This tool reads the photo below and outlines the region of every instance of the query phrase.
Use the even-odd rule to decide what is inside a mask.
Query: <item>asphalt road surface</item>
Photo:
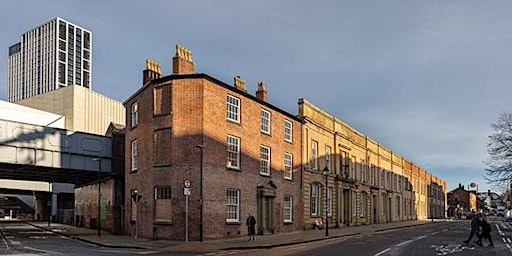
[[[21,222],[0,222],[0,255],[22,255],[26,256],[39,255],[78,255],[82,256],[95,255],[146,255],[150,254],[157,255],[166,255],[166,252],[155,252],[132,249],[120,249],[100,247],[87,243],[61,236]]]
[[[481,247],[472,242],[467,245],[462,242],[468,238],[470,227],[470,220],[464,220],[462,221],[441,222],[428,225],[424,225],[387,231],[341,238],[337,238],[316,242],[280,247],[236,253],[231,255],[247,255],[251,256],[262,255],[305,255],[309,256],[322,255],[350,255],[373,256],[412,256],[452,255],[454,256],[477,255],[484,255],[488,256],[497,255],[503,256],[512,255],[511,245],[512,231],[511,224],[496,220],[492,222],[492,236],[495,247],[488,247],[488,240],[483,240],[484,246]],[[475,236],[472,240],[477,240]]]

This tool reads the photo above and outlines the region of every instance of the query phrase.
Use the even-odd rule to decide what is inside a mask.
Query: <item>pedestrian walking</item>
[[[478,238],[479,239],[475,242],[480,246],[482,246],[481,239],[481,237],[479,233],[480,231],[480,223],[481,225],[480,218],[481,213],[478,213],[478,214],[474,216],[471,222],[471,230],[468,239],[463,241],[466,245],[467,244],[470,242],[474,235],[476,235]]]
[[[247,241],[255,241],[255,228],[256,222],[255,217],[250,214],[252,213],[249,213],[249,215],[246,221],[246,225],[248,226],[248,232],[249,240]]]
[[[480,242],[480,244],[482,244],[481,239],[484,238],[488,239],[489,243],[489,246],[493,247],[493,242],[491,236],[491,226],[489,221],[485,215],[482,215],[481,225],[482,229],[481,235],[479,240]]]

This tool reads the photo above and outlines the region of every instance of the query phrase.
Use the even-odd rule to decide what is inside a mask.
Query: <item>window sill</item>
[[[153,223],[153,225],[171,225],[173,224],[172,221],[168,220],[155,220]]]
[[[152,166],[156,168],[161,167],[170,167],[173,165],[169,163],[161,163],[159,164],[155,164]]]
[[[226,166],[226,169],[230,171],[242,172],[241,171],[241,169],[237,167]]]
[[[293,224],[293,221],[284,221],[284,225],[289,225]]]
[[[240,225],[241,223],[242,222],[236,221],[226,221],[226,225]]]

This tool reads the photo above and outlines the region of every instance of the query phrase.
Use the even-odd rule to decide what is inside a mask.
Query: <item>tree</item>
[[[498,118],[497,122],[492,124],[491,127],[493,130],[492,134],[488,137],[487,153],[488,151],[489,156],[485,163],[488,167],[486,170],[486,178],[488,182],[498,185],[508,187],[507,185],[512,181],[512,113],[504,112]]]

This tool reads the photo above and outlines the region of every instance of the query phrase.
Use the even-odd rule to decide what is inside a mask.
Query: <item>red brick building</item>
[[[247,235],[246,219],[250,213],[255,216],[257,234],[266,234],[303,230],[303,203],[301,187],[301,121],[296,117],[268,103],[264,82],[260,83],[255,96],[247,93],[244,80],[235,76],[235,85],[229,85],[206,74],[196,73],[190,51],[177,45],[172,75],[163,76],[160,72],[160,64],[147,60],[147,67],[143,74],[143,86],[124,102],[127,112],[126,141],[125,218],[124,231],[140,237],[179,240],[191,240],[212,239]]]
[[[459,184],[457,188],[447,193],[448,217],[458,217],[458,214],[464,215],[466,212],[473,211],[477,211],[477,198],[475,193],[470,191],[465,190],[463,185]]]

